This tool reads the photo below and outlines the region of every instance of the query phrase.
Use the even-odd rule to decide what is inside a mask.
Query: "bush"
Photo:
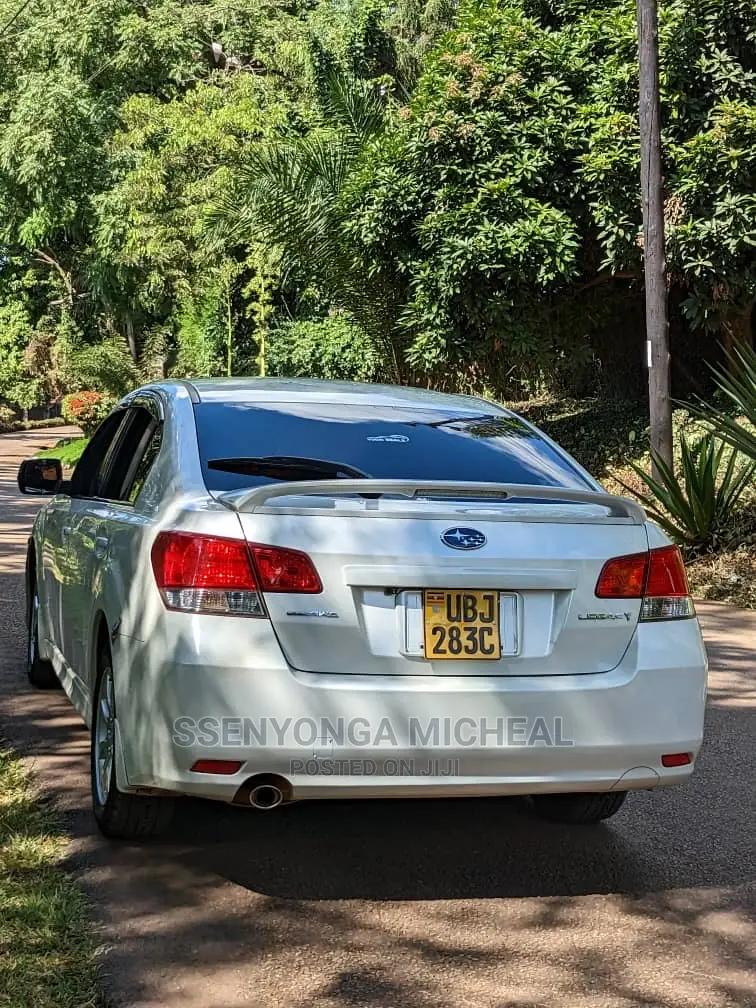
[[[72,320],[66,315],[58,326],[56,339],[53,351],[53,362],[63,386],[69,389],[92,389],[119,398],[139,384],[139,373],[124,340],[117,337],[108,337],[95,343],[87,343]]]
[[[34,430],[60,427],[66,425],[67,421],[62,417],[52,417],[54,418],[25,421],[16,421],[12,428],[14,430]]]
[[[316,320],[291,322],[271,333],[267,356],[268,371],[271,375],[318,378],[332,380],[374,381],[383,379],[384,367],[379,353],[365,332],[346,314],[337,314]]]
[[[62,405],[62,415],[70,423],[78,425],[83,431],[86,436],[90,436],[115,405],[115,398],[104,393],[87,390],[71,393],[63,398]]]
[[[0,405],[0,434],[14,430],[14,425],[17,420],[17,414],[12,408],[6,405]]]

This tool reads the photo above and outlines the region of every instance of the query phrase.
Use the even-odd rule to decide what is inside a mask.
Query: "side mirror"
[[[20,493],[38,495],[53,495],[60,491],[62,480],[62,465],[59,459],[39,458],[33,458],[22,462],[18,472],[17,480]]]

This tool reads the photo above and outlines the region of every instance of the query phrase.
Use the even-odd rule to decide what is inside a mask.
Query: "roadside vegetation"
[[[241,0],[237,3],[115,0],[0,0],[0,24],[13,21],[0,43],[0,397],[22,409],[85,391],[111,397],[152,376],[272,373],[396,380],[518,400],[544,393],[582,397],[593,391],[643,401],[644,353],[635,9],[633,0],[468,0],[461,3],[370,0]],[[668,258],[675,395],[710,394],[706,360],[721,361],[720,344],[751,335],[756,285],[756,8],[750,0],[664,0],[660,5]]]
[[[61,417],[35,420],[22,420],[17,410],[7,405],[0,405],[0,434],[11,433],[17,431],[52,428],[65,425],[66,421]]]
[[[91,933],[85,902],[77,884],[58,867],[67,841],[55,816],[36,792],[19,759],[6,749],[0,752],[0,1007],[5,1008],[97,1008],[101,1005],[96,988],[96,948]]]

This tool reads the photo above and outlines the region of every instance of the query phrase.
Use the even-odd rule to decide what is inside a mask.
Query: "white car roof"
[[[225,378],[189,380],[186,384],[195,390],[200,402],[233,402],[237,403],[310,401],[328,403],[332,402],[410,408],[415,405],[419,408],[433,406],[452,412],[473,410],[486,412],[509,413],[504,408],[479,397],[440,393],[424,389],[400,386],[325,380],[286,378]]]

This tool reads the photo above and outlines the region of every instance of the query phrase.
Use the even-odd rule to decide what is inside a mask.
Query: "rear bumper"
[[[707,662],[696,620],[640,625],[620,665],[611,672],[578,676],[401,679],[299,673],[277,663],[252,670],[229,664],[208,668],[177,643],[171,663],[153,664],[151,645],[121,640],[123,658],[129,661],[131,688],[117,701],[128,785],[157,788],[231,802],[254,774],[278,774],[288,782],[294,799],[411,796],[500,795],[636,789],[676,785],[690,777],[702,741]],[[240,761],[239,772],[221,776],[190,770],[199,759]],[[665,753],[690,753],[691,765],[666,769],[660,762]]]

